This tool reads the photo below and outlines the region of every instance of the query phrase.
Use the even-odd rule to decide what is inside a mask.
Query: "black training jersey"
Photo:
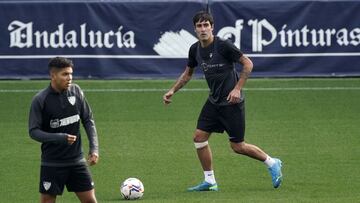
[[[98,142],[96,129],[91,110],[84,96],[82,91],[78,85],[72,84],[69,89],[61,93],[55,91],[50,85],[45,89],[36,94],[32,101],[29,117],[29,135],[35,140],[42,143],[41,146],[41,157],[43,166],[65,166],[81,164],[85,163],[82,150],[80,131],[80,119],[85,129],[89,140],[90,152],[98,153]],[[71,146],[67,141],[67,134],[76,135],[77,137],[76,141]]]
[[[209,98],[210,102],[216,105],[229,105],[227,97],[230,92],[235,86],[239,79],[238,75],[235,69],[235,63],[238,62],[243,53],[229,41],[222,39],[218,37],[214,37],[214,41],[209,46],[202,48],[199,41],[195,43],[191,46],[189,52],[188,65],[191,69],[199,65],[203,71],[208,85],[210,89]],[[241,93],[241,102],[244,98],[243,93]]]

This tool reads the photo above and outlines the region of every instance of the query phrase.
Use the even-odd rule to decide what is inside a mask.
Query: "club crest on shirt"
[[[210,53],[209,56],[209,58],[212,58],[213,54],[214,53]]]
[[[75,96],[72,96],[68,97],[68,100],[71,105],[74,105],[76,100],[76,97]]]
[[[44,189],[47,191],[49,190],[51,186],[51,182],[44,181],[43,184]]]

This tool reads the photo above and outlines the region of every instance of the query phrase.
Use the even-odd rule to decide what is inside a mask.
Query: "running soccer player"
[[[244,141],[245,129],[245,106],[244,95],[242,91],[243,87],[253,68],[253,62],[230,42],[213,35],[214,22],[211,14],[203,11],[197,13],[193,18],[193,24],[199,41],[195,43],[190,47],[188,61],[187,65],[184,71],[173,86],[163,96],[163,101],[166,105],[172,102],[171,97],[189,81],[192,77],[195,67],[199,66],[203,71],[210,90],[209,96],[202,109],[197,122],[197,128],[195,131],[193,139],[204,174],[204,181],[196,186],[188,188],[188,191],[217,191],[218,189],[213,170],[212,155],[208,141],[212,132],[222,133],[226,131],[229,137],[230,145],[234,152],[247,156],[265,163],[271,175],[273,187],[278,189],[282,180],[282,174],[281,170],[282,164],[281,160],[271,157],[258,147]],[[234,64],[237,62],[242,65],[242,70],[238,76]]]
[[[72,61],[68,59],[60,57],[50,59],[48,66],[51,79],[49,86],[35,95],[32,101],[29,117],[29,133],[31,138],[41,143],[41,163],[39,192],[42,194],[40,198],[42,203],[51,203],[56,202],[57,195],[62,195],[65,185],[68,191],[74,192],[82,203],[97,203],[95,195],[94,186],[91,175],[82,152],[82,142],[80,134],[80,119],[85,129],[89,142],[89,154],[87,160],[90,166],[97,163],[99,158],[97,133],[91,110],[82,91],[78,85],[72,83],[72,78],[74,65]]]

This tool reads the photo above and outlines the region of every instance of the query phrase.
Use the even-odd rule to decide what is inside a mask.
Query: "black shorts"
[[[208,99],[202,109],[198,119],[197,128],[203,131],[211,133],[213,132],[222,133],[226,131],[228,135],[231,142],[238,143],[244,141],[245,131],[245,105],[243,100],[241,103],[230,105],[224,106],[220,106],[212,104]]]
[[[82,192],[92,190],[94,186],[89,169],[88,169],[87,165],[76,165],[74,166],[59,167],[45,166],[41,166],[39,192],[41,193],[53,195],[61,195],[63,192],[65,184],[66,185],[68,192]]]

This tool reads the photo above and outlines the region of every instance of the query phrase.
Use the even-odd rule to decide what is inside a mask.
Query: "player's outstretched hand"
[[[173,96],[174,92],[170,90],[168,92],[163,95],[163,103],[166,105],[170,104],[172,102],[171,97]]]
[[[93,165],[97,164],[97,163],[99,159],[99,158],[98,154],[94,153],[90,154],[88,156],[88,162],[90,166]]]

